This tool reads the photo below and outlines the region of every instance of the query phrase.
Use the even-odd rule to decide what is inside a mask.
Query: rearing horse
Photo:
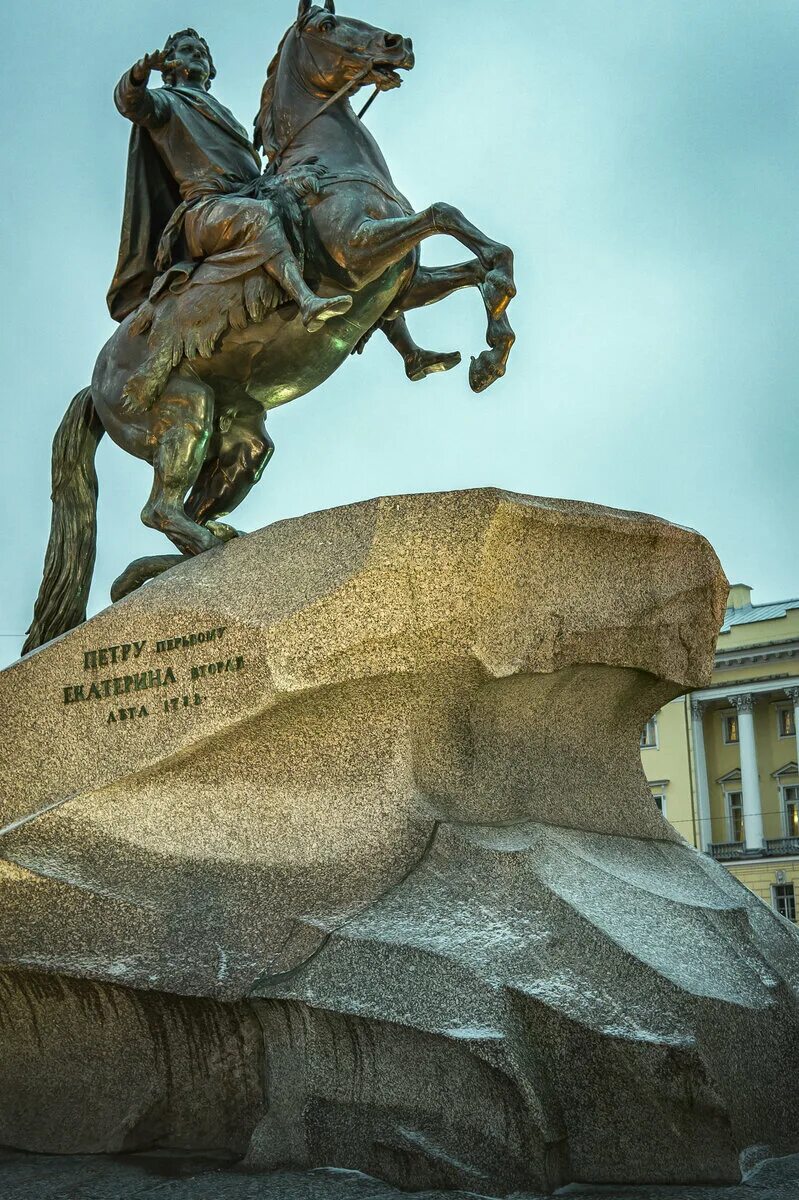
[[[436,303],[462,288],[479,287],[487,311],[489,348],[471,363],[470,384],[479,393],[503,374],[515,338],[505,310],[515,294],[512,251],[487,237],[450,204],[438,202],[416,213],[397,189],[378,145],[350,104],[351,95],[369,83],[383,90],[400,85],[399,71],[414,67],[411,40],[336,14],[333,0],[320,7],[301,0],[298,18],[284,38],[264,88],[255,134],[278,175],[315,158],[322,173],[321,195],[305,211],[306,275],[319,282],[319,295],[353,294],[352,310],[309,335],[294,306],[284,305],[261,321],[227,331],[208,357],[185,358],[174,368],[158,401],[147,411],[130,412],[123,396],[126,382],[147,360],[147,336],[135,330],[135,313],[126,318],[100,353],[90,388],[76,395],[60,426],[53,444],[53,515],[44,574],[24,654],[84,621],[95,557],[97,486],[94,458],[99,439],[107,432],[120,448],[153,465],[154,483],[141,520],[164,532],[181,553],[133,564],[111,592],[115,599],[185,556],[203,553],[235,533],[216,521],[236,509],[259,479],[275,448],[263,425],[267,411],[310,392],[330,377],[379,322],[408,310]],[[477,257],[452,267],[426,268],[419,264],[419,243],[437,234],[453,236]]]

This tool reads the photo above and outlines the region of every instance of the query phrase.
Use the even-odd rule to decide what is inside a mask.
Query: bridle
[[[299,135],[336,103],[358,88],[364,79],[373,72],[377,60],[371,60],[353,79],[348,82],[326,101],[279,147],[272,160],[272,166],[276,167]],[[307,28],[305,24],[298,21],[295,26],[296,35],[304,40],[322,40],[314,31]],[[358,115],[361,120],[382,90],[376,85],[374,93]],[[318,71],[319,66],[311,49],[306,47]]]

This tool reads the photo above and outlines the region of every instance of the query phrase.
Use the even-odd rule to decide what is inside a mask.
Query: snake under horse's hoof
[[[119,575],[112,585],[110,594],[112,602],[116,603],[131,594],[146,583],[174,567],[190,560],[192,556],[180,554],[163,555],[142,557],[134,561]],[[233,527],[221,522],[209,521],[206,527],[217,536],[220,545],[242,535]]]
[[[190,556],[178,554],[142,557],[134,561],[117,577],[111,588],[111,601],[116,603],[131,594],[146,583],[162,574],[173,567],[188,561]]]

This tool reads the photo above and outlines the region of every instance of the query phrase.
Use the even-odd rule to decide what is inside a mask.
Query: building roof
[[[799,598],[768,604],[749,604],[739,608],[727,608],[720,632],[725,633],[735,626],[752,624],[786,617],[789,611],[799,610]]]

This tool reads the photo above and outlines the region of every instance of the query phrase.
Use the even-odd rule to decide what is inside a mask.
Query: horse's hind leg
[[[219,541],[212,532],[204,528],[187,515],[184,505],[186,495],[197,479],[205,458],[213,422],[213,390],[198,379],[178,371],[173,374],[153,414],[153,435],[155,445],[152,462],[155,477],[151,494],[142,514],[143,524],[161,531],[185,554],[196,555],[217,546]]]
[[[186,504],[187,511],[194,520],[203,524],[227,515],[237,508],[260,478],[274,451],[274,445],[265,428],[263,414],[248,414],[234,418],[224,432],[217,434]]]

